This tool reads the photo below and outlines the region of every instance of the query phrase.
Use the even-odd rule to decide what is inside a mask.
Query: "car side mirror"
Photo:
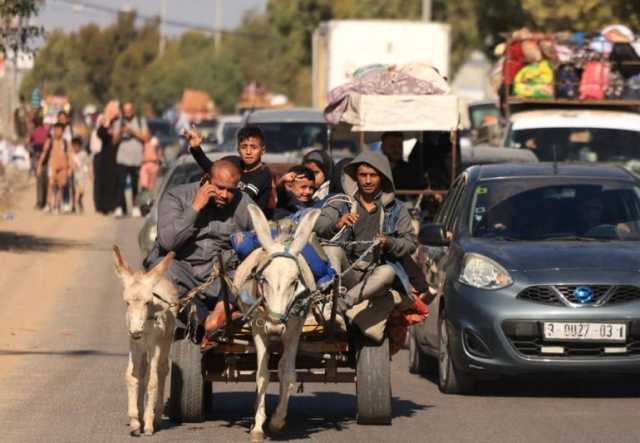
[[[422,227],[419,234],[419,240],[421,244],[428,246],[447,246],[450,244],[450,240],[447,237],[445,229],[441,224],[437,224],[427,224]]]

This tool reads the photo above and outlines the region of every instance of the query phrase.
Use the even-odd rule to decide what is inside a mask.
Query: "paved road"
[[[126,363],[127,340],[124,325],[124,308],[120,299],[120,286],[112,271],[110,245],[115,241],[122,245],[126,257],[132,261],[138,258],[134,239],[140,220],[102,220],[100,232],[88,243],[57,245],[76,250],[72,280],[58,290],[47,316],[31,329],[9,330],[0,327],[0,442],[129,442],[126,423],[126,393],[123,375]],[[307,384],[305,393],[292,397],[287,430],[276,439],[284,441],[414,442],[418,441],[451,442],[534,442],[546,441],[613,442],[640,441],[638,425],[640,382],[632,378],[610,378],[520,379],[483,384],[478,395],[466,397],[441,395],[432,380],[407,374],[406,353],[402,351],[393,361],[394,422],[390,427],[365,427],[355,424],[354,386]],[[216,386],[213,411],[205,423],[180,425],[165,420],[160,431],[149,441],[178,442],[247,441],[254,398],[252,384]],[[55,261],[61,256],[59,250],[38,252],[39,267]],[[7,294],[0,293],[0,307],[6,315],[13,307],[1,301]],[[275,387],[272,383],[269,408],[275,408]],[[29,268],[21,278],[30,279],[34,271]],[[5,254],[1,260],[11,260],[13,254]],[[19,342],[20,334],[32,335]],[[39,294],[32,294],[35,304]]]

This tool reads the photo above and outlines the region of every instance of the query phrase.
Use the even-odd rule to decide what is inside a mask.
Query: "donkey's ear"
[[[299,254],[307,243],[310,236],[314,229],[317,220],[322,210],[316,208],[308,211],[299,222],[294,235],[294,238],[289,249],[290,253],[294,255]]]
[[[172,261],[175,256],[175,252],[170,251],[163,259],[148,272],[146,273],[145,277],[151,280],[152,285],[155,285],[161,277],[162,277],[169,267]]]
[[[117,275],[122,279],[127,279],[132,277],[134,273],[126,262],[122,256],[119,248],[117,245],[113,245],[114,267]]]
[[[263,248],[269,253],[273,253],[275,249],[275,243],[271,235],[271,230],[264,214],[258,206],[253,204],[248,204],[248,211],[255,231],[258,239]]]

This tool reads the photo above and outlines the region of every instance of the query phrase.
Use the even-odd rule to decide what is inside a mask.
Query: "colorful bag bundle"
[[[506,91],[510,91],[513,96],[524,98],[554,98],[571,100],[640,99],[640,56],[636,51],[634,33],[628,28],[621,25],[613,25],[605,28],[599,33],[590,35],[580,32],[567,32],[557,33],[552,36],[532,32],[526,29],[515,31],[506,45],[502,67],[502,82]]]
[[[514,79],[513,94],[518,97],[535,98],[552,98],[554,94],[554,73],[550,64],[546,59],[540,62],[529,64],[522,68],[517,74]]]

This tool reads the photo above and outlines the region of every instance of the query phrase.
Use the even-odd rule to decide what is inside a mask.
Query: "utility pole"
[[[215,12],[214,35],[214,47],[216,52],[220,51],[222,40],[222,25],[223,19],[222,21],[223,9],[223,0],[215,0]]]
[[[159,52],[159,56],[163,56],[166,46],[166,27],[165,23],[166,17],[166,0],[161,0],[160,23],[160,29]]]
[[[423,0],[422,3],[422,17],[423,21],[428,22],[430,22],[432,17],[432,0]]]

